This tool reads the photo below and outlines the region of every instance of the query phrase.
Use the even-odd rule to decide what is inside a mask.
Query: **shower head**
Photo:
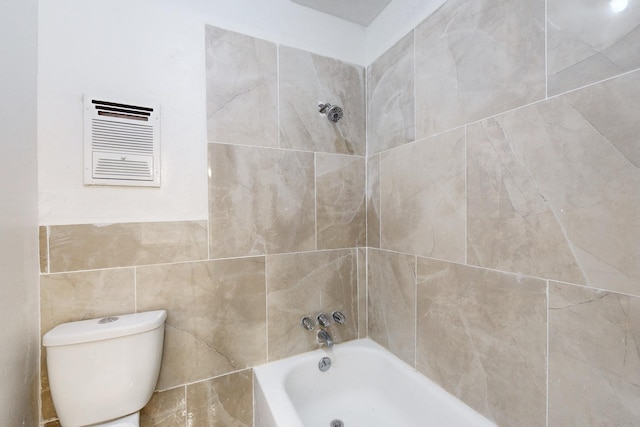
[[[322,103],[318,105],[319,111],[321,114],[325,114],[330,122],[337,123],[343,116],[343,110],[341,107],[327,103]]]

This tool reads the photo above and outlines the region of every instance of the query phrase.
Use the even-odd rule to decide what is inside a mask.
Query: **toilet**
[[[49,382],[54,405],[62,427],[80,427],[84,426],[101,427],[139,427],[139,410],[148,403],[156,386],[161,363],[165,321],[167,314],[165,310],[153,311],[66,323],[56,326],[43,336],[43,345],[46,349]]]

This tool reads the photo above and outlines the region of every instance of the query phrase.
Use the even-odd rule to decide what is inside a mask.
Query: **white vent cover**
[[[84,144],[85,148],[84,183],[88,185],[149,186],[160,187],[160,162],[159,107],[153,106],[131,105],[84,96]]]

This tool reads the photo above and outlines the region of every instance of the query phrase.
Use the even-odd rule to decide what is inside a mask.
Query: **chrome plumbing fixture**
[[[332,363],[330,358],[328,357],[323,357],[318,363],[318,367],[321,372],[325,372],[330,369]]]
[[[330,320],[326,314],[322,313],[320,313],[317,317],[318,324],[322,327],[328,327],[330,323]]]
[[[314,328],[314,321],[308,316],[306,316],[301,319],[301,324],[305,330],[306,329],[308,331],[312,331]]]
[[[319,330],[317,334],[318,341],[322,344],[322,343],[326,344],[329,349],[332,349],[333,345],[333,341],[331,337],[327,331],[323,330]]]
[[[320,114],[325,114],[330,122],[335,123],[339,122],[343,116],[343,110],[341,107],[327,103],[322,103],[318,104]]]
[[[344,427],[344,422],[339,419],[334,419],[336,420],[332,420],[330,424],[330,427]]]
[[[336,323],[340,324],[340,325],[344,324],[346,320],[346,316],[341,312],[336,310],[332,313],[332,317]]]

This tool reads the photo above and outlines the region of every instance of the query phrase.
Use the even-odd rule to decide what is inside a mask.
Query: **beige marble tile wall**
[[[413,46],[413,33],[404,37],[367,68],[367,153],[373,153],[415,140],[415,104],[413,100],[415,80],[413,71],[415,67],[415,56]]]
[[[450,0],[368,68],[367,236],[368,254],[368,334],[500,426],[632,426],[640,424],[639,348],[640,338],[640,98],[640,8],[636,1],[617,13],[613,9],[622,2],[590,2],[555,0]]]
[[[366,188],[364,68],[212,27],[206,26],[206,40],[208,141],[202,152],[209,157],[209,218],[201,221],[99,225],[51,225],[41,228],[41,325],[43,333],[60,323],[102,316],[158,309],[168,310],[163,358],[157,392],[141,414],[141,426],[253,426],[253,366],[319,347],[314,334],[299,327],[300,317],[340,309],[347,317],[346,325],[330,327],[336,343],[366,335],[366,309]],[[50,427],[58,424],[48,388],[46,353],[42,352],[42,423]],[[319,101],[340,105],[346,110],[343,120],[335,126],[317,111]]]

